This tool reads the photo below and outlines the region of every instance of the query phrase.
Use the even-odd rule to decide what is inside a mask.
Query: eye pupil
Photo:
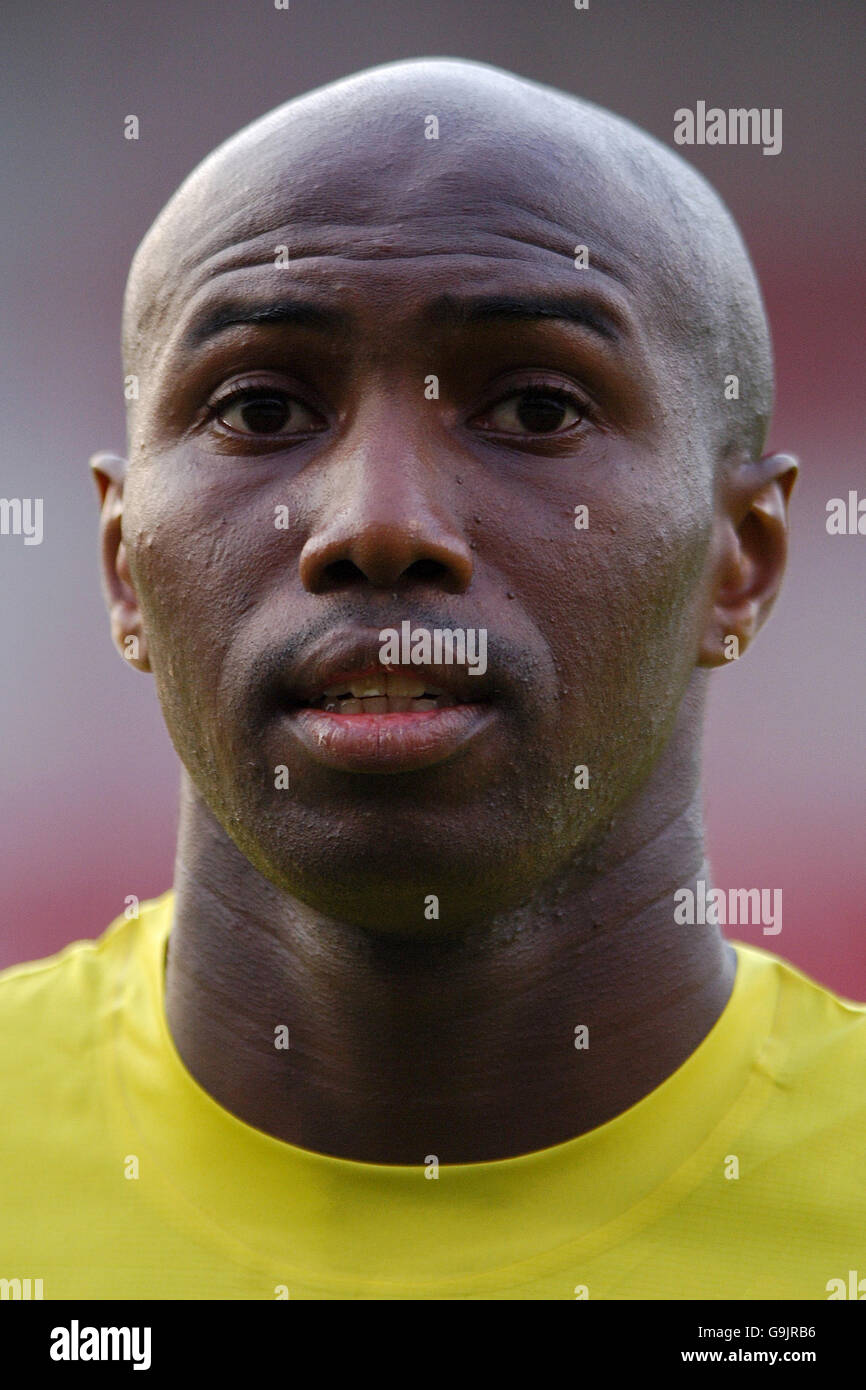
[[[247,402],[240,408],[240,414],[246,428],[255,433],[269,434],[279,432],[286,424],[291,411],[289,402],[278,396],[259,396]]]
[[[541,433],[553,431],[561,425],[566,409],[565,403],[546,393],[525,393],[516,412],[518,420],[523,427],[534,433]]]

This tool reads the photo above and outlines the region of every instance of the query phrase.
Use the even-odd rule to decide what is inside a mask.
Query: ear
[[[89,464],[97,489],[101,506],[100,526],[101,568],[103,593],[110,618],[112,639],[120,654],[133,666],[142,671],[150,671],[143,621],[129,567],[122,535],[123,489],[127,464],[125,459],[109,453],[97,453],[90,458]]]
[[[787,558],[788,540],[788,503],[798,472],[798,461],[791,455],[775,454],[743,462],[726,477],[720,489],[712,578],[711,609],[699,652],[698,665],[706,667],[721,666],[743,653],[768,616],[781,586]]]

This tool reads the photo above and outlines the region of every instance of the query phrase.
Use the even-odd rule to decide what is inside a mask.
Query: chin
[[[324,917],[383,937],[425,940],[442,940],[485,927],[532,896],[540,884],[537,874],[515,873],[515,860],[496,853],[487,858],[480,856],[477,841],[468,837],[465,856],[450,855],[443,844],[416,846],[404,841],[399,847],[361,845],[352,853],[345,841],[324,846],[314,860],[307,855],[283,857],[279,854],[265,864],[260,861],[256,865],[276,887]],[[537,869],[540,856],[529,854]]]

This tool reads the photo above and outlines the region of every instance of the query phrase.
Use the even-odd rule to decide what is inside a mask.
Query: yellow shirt
[[[850,1271],[866,1279],[866,1006],[846,1003],[766,951],[737,944],[738,966],[732,997],[710,1034],[678,1070],[634,1107],[576,1139],[515,1159],[433,1168],[356,1163],[299,1149],[246,1125],[215,1102],[191,1077],[175,1050],[164,1012],[164,957],[173,911],[172,892],[142,905],[139,920],[117,919],[97,942],[77,942],[51,958],[0,974],[0,1205],[0,1280],[40,1280],[44,1299],[723,1299],[828,1299],[835,1278],[855,1290]]]

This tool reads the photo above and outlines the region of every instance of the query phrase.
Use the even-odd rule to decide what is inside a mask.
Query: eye
[[[579,422],[588,412],[588,407],[578,396],[563,388],[545,385],[525,387],[508,395],[475,419],[474,423],[492,432],[534,435],[559,433]]]
[[[259,387],[236,390],[210,405],[210,414],[227,427],[239,433],[255,436],[308,433],[322,427],[321,417],[298,399],[279,389]]]

